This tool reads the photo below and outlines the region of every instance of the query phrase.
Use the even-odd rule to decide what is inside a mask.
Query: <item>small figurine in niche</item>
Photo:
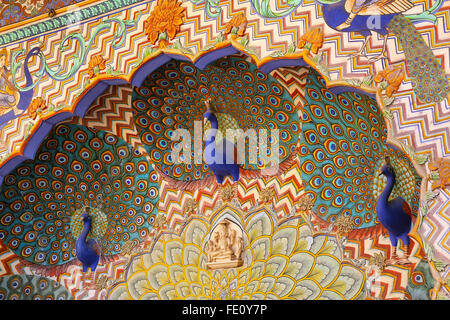
[[[243,250],[243,242],[242,235],[237,232],[238,229],[231,226],[232,223],[229,220],[225,219],[220,222],[211,235],[210,239],[206,244],[206,252],[208,261],[206,266],[211,269],[224,268],[237,267],[243,264],[241,257]]]

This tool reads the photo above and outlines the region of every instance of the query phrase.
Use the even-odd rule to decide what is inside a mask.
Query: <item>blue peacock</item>
[[[73,123],[64,123],[56,126],[42,143],[33,160],[27,160],[6,176],[0,190],[0,238],[8,247],[28,264],[43,272],[54,272],[55,268],[63,269],[72,264],[82,262],[84,271],[89,267],[94,271],[97,263],[107,260],[120,253],[125,242],[130,241],[137,244],[149,234],[155,215],[158,198],[158,177],[145,157],[122,139],[108,132],[94,129]]]
[[[418,15],[405,15],[401,14],[415,6],[408,0],[316,0],[322,4],[323,17],[328,26],[338,31],[359,33],[366,38],[357,55],[367,57],[365,49],[367,42],[373,31],[383,36],[384,40],[382,53],[377,57],[368,60],[373,62],[385,56],[387,39],[390,31],[394,33],[404,51],[409,74],[413,82],[412,86],[419,100],[426,103],[439,102],[447,99],[450,89],[444,70],[440,63],[415,27],[412,21],[438,21],[433,14],[442,7],[442,0],[437,1],[429,10]]]
[[[303,130],[299,153],[301,160],[302,179],[306,180],[305,191],[316,201],[313,209],[324,223],[333,224],[340,215],[351,216],[354,230],[349,233],[349,237],[364,238],[387,232],[377,219],[376,204],[387,183],[386,177],[378,174],[385,163],[385,156],[389,157],[392,168],[396,173],[397,179],[389,196],[389,200],[401,196],[408,202],[413,215],[417,215],[418,210],[421,179],[416,172],[410,160],[403,151],[387,143],[387,129],[381,112],[374,99],[363,93],[349,92],[335,94],[329,90],[323,77],[311,68],[306,80],[305,95],[306,102],[303,110],[302,125]]]
[[[141,140],[156,169],[171,183],[179,189],[191,190],[211,184],[215,180],[220,184],[227,175],[235,180],[244,177],[254,178],[278,173],[289,167],[294,159],[300,129],[297,109],[288,91],[272,76],[263,73],[241,56],[232,56],[217,60],[201,70],[191,63],[173,60],[165,64],[148,76],[141,87],[135,89],[133,93],[133,107],[135,115],[135,123]],[[220,173],[218,167],[214,168],[212,159],[204,161],[202,156],[208,145],[213,146],[210,139],[205,144],[204,137],[210,133],[209,129],[217,125],[218,131],[225,135],[227,129],[240,129],[245,132],[249,129],[261,130],[279,129],[279,155],[280,165],[274,172],[271,162],[253,158],[255,154],[239,153],[240,161],[239,174],[233,164],[234,172]],[[179,147],[184,142],[172,138],[177,129],[186,130],[194,140],[185,142],[192,155],[190,162],[174,161],[171,151]],[[214,112],[207,113],[206,100],[214,102]],[[195,162],[195,154],[200,151],[200,162]],[[196,136],[196,123],[200,123],[199,131]],[[267,135],[268,146],[270,137],[270,131]],[[183,160],[184,154],[180,154],[179,158]],[[206,115],[208,119],[202,127]],[[235,157],[232,151],[231,158]]]

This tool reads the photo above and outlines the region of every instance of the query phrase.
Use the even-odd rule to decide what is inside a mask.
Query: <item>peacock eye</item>
[[[412,277],[411,276],[412,282],[416,285],[423,285],[425,283],[425,279],[423,273],[419,271],[415,271],[417,272],[413,272]]]

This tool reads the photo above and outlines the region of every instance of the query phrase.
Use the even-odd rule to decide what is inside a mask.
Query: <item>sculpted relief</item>
[[[209,240],[206,245],[207,258],[208,260],[207,267],[210,269],[229,268],[242,266],[243,263],[242,256],[244,245],[242,230],[234,223],[227,219],[222,219],[212,232]]]

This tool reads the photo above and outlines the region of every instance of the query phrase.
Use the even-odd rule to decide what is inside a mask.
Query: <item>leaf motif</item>
[[[362,84],[366,86],[370,86],[372,84],[374,77],[373,75],[370,75],[366,76],[364,79],[363,77]]]
[[[386,97],[383,99],[383,103],[385,107],[389,107],[395,100],[395,97]]]

